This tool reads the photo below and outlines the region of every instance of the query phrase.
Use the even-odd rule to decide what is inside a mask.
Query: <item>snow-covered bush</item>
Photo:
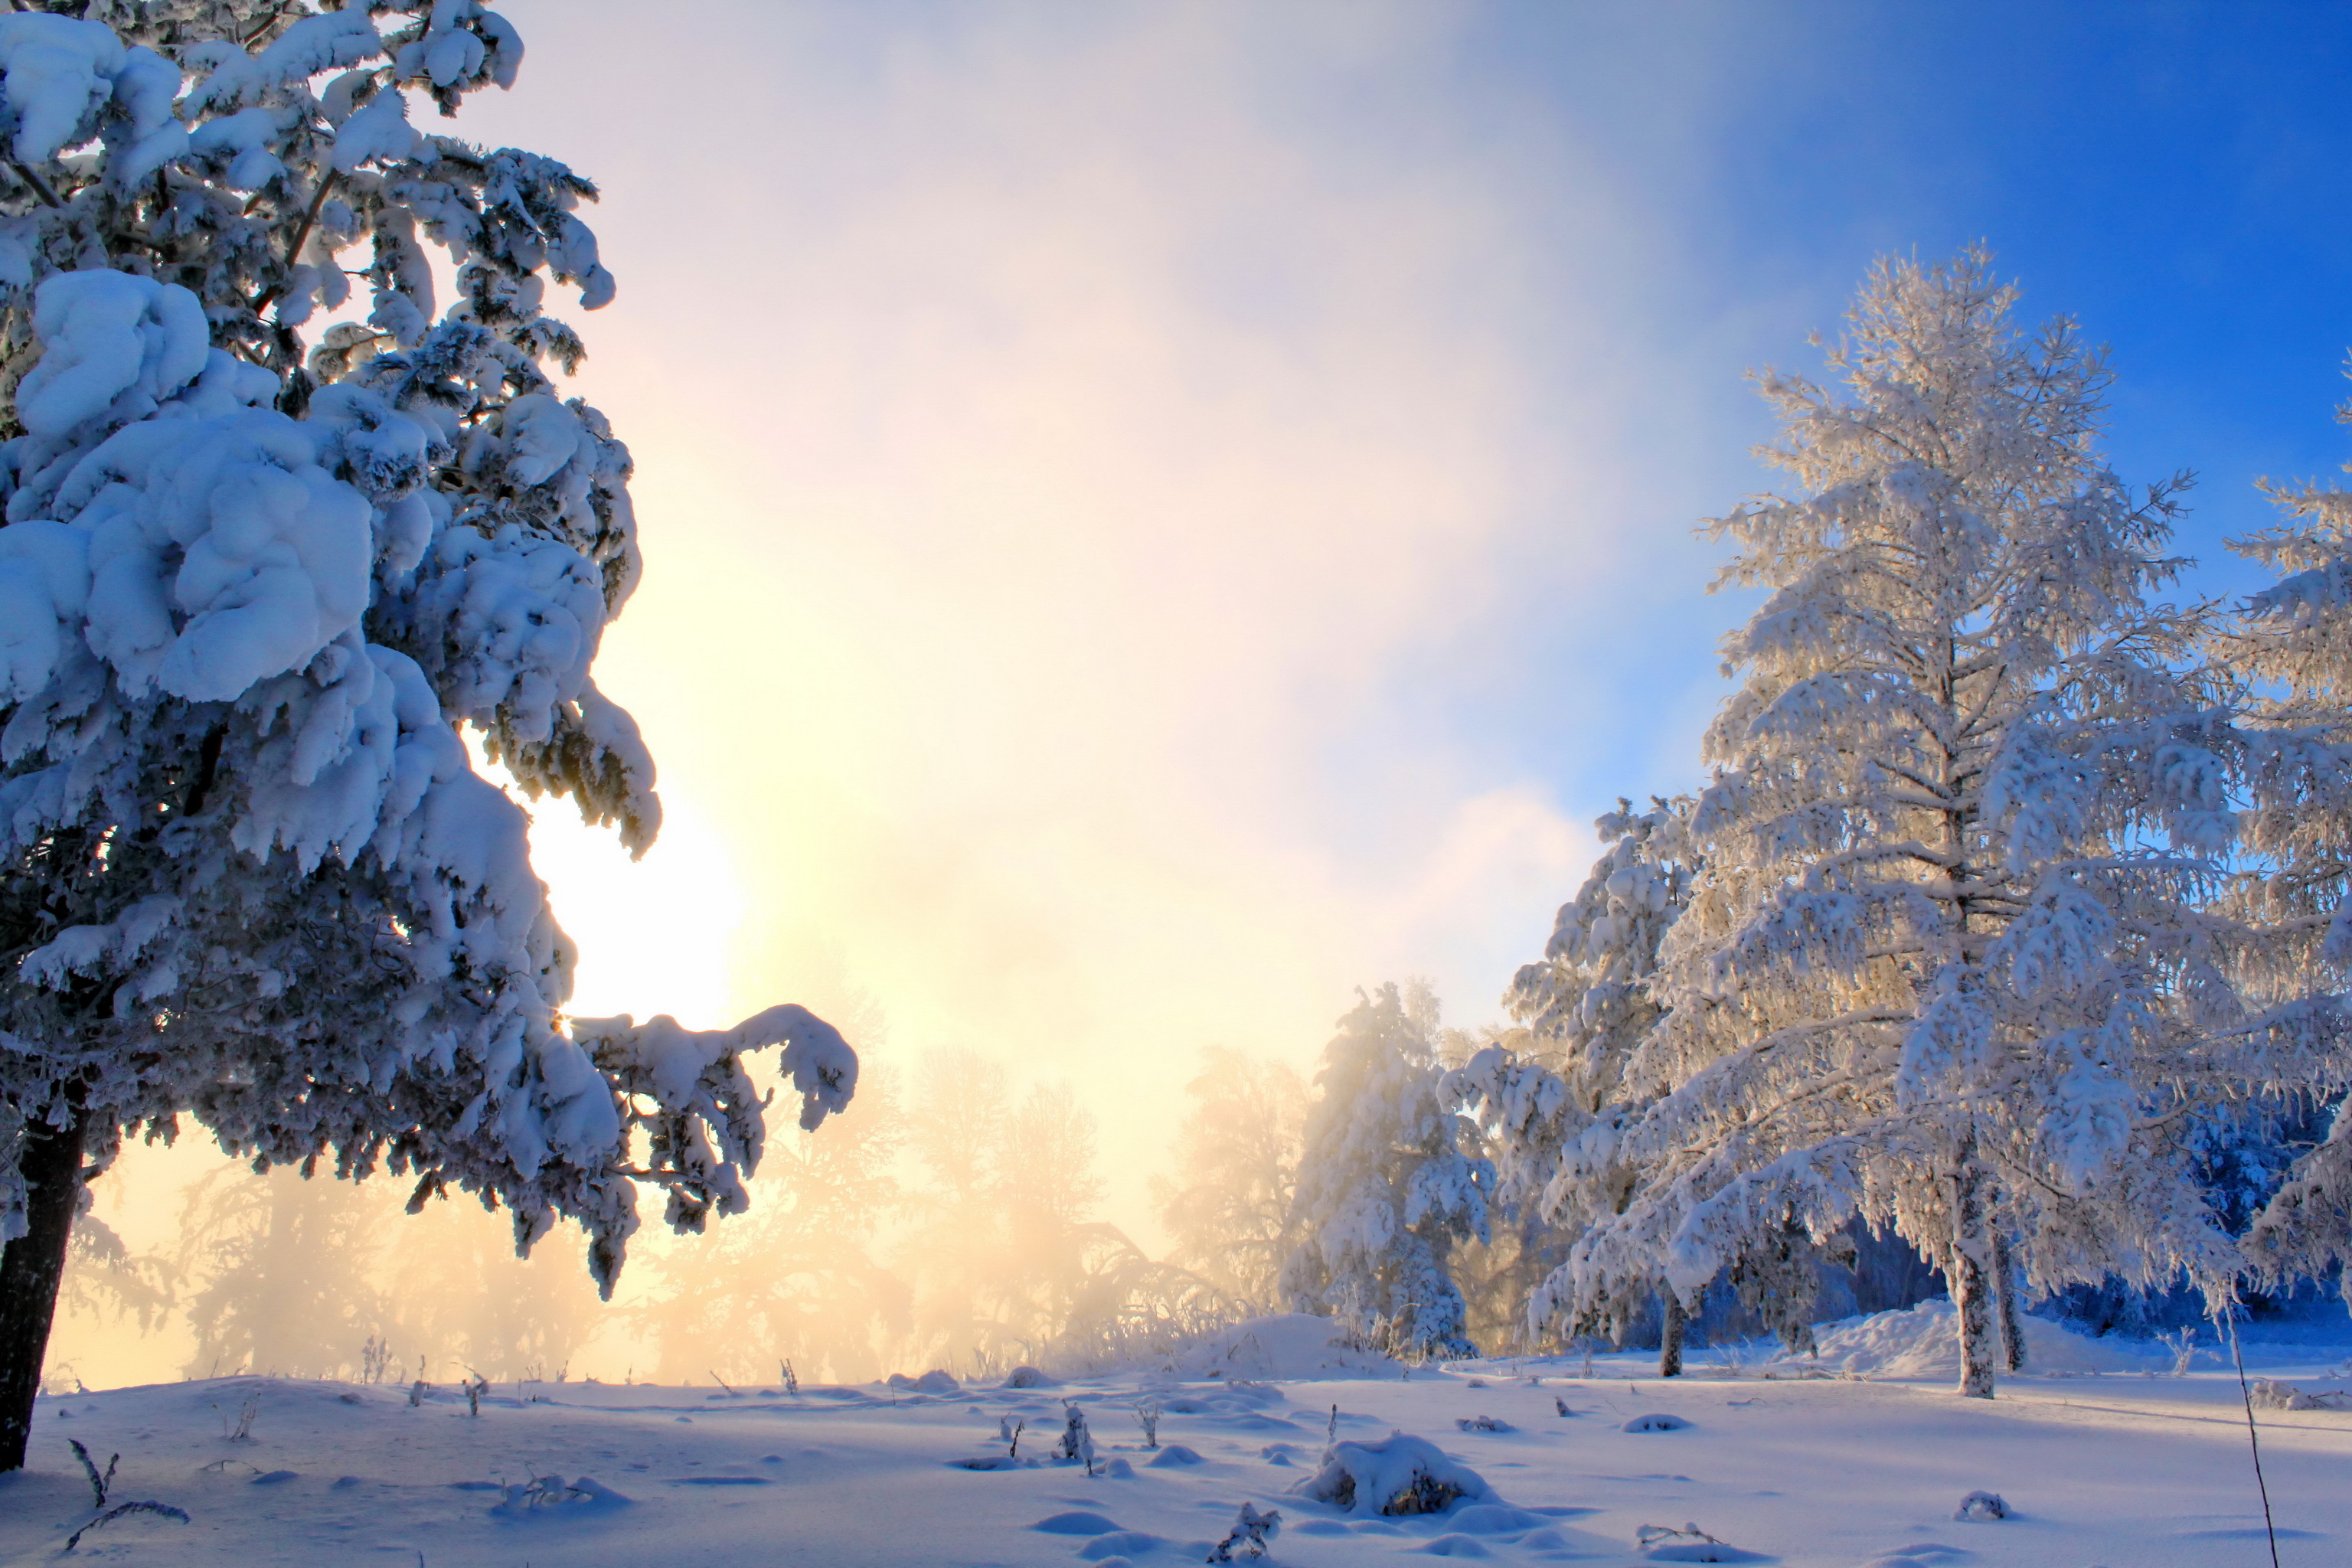
[[[1080,1405],[1074,1400],[1065,1401],[1065,1426],[1056,1445],[1056,1455],[1066,1462],[1083,1463],[1091,1476],[1096,1451],[1088,1423]]]
[[[1380,1442],[1337,1442],[1327,1450],[1318,1472],[1295,1489],[1303,1496],[1360,1514],[1406,1515],[1443,1512],[1461,1500],[1486,1500],[1493,1495],[1483,1479],[1468,1468],[1454,1461],[1425,1439],[1396,1432]]]
[[[1297,1310],[1330,1314],[1392,1354],[1413,1358],[1475,1353],[1464,1333],[1465,1301],[1447,1270],[1447,1253],[1457,1238],[1486,1237],[1493,1168],[1464,1149],[1473,1131],[1444,1097],[1444,1074],[1433,1048],[1434,1004],[1421,996],[1412,1008],[1391,984],[1347,1014],[1323,1058],[1290,1224],[1295,1246],[1283,1268],[1282,1284]]]
[[[1255,1559],[1265,1556],[1281,1531],[1281,1516],[1278,1510],[1259,1510],[1246,1500],[1241,1507],[1236,1521],[1225,1538],[1213,1545],[1206,1561],[1213,1563],[1229,1563],[1240,1559]]]
[[[168,1139],[189,1115],[247,1161],[402,1176],[419,1205],[454,1186],[509,1209],[520,1249],[569,1216],[588,1229],[591,1269],[609,1288],[637,1221],[635,1186],[660,1187],[676,1227],[740,1209],[765,1123],[742,1054],[775,1045],[812,1127],[853,1092],[856,1060],[835,1029],[796,1007],[773,1008],[731,1031],[563,1018],[573,956],[530,869],[523,811],[472,768],[458,724],[530,795],[559,794],[641,850],[659,826],[652,763],[630,718],[596,690],[589,666],[639,575],[627,454],[600,413],[554,385],[583,352],[574,329],[545,312],[551,282],[594,310],[614,292],[579,207],[596,189],[558,162],[512,149],[488,152],[411,124],[411,103],[454,113],[468,92],[513,81],[523,51],[515,27],[478,0],[394,0],[335,11],[277,0],[103,0],[86,7],[0,15],[0,84],[11,140],[0,177],[0,1469],[17,1465],[84,1163],[107,1163],[128,1128]],[[307,344],[305,327],[351,305],[357,276],[368,308]],[[455,298],[439,309],[430,247],[452,268]]]

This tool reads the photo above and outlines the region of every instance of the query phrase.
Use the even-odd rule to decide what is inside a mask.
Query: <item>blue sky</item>
[[[1622,671],[1604,710],[1546,725],[1536,689],[1492,689],[1510,716],[1483,728],[1502,747],[1496,765],[1535,768],[1580,809],[1623,789],[1674,789],[1696,777],[1686,746],[1660,752],[1641,745],[1643,714],[1690,708],[1721,689],[1709,643],[1738,606],[1699,597],[1709,552],[1675,537],[1686,521],[1769,481],[1740,447],[1770,431],[1741,377],[1751,364],[1810,368],[1807,331],[1829,328],[1872,257],[1894,250],[1936,258],[1982,237],[2026,289],[2025,317],[2068,312],[2115,352],[2111,454],[2128,480],[2198,471],[2180,545],[2201,561],[2192,589],[2234,595],[2255,580],[2221,541],[2267,521],[2255,478],[2333,476],[2352,447],[2335,418],[2352,328],[2352,163],[2347,157],[2352,14],[2317,5],[1879,5],[1482,6],[1450,67],[1466,119],[1514,160],[1530,132],[1597,159],[1657,220],[1644,255],[1652,282],[1623,303],[1659,357],[1628,389],[1680,448],[1622,527],[1661,552],[1656,581],[1625,584],[1643,632],[1630,646],[1564,619],[1545,651],[1559,669]],[[1595,242],[1563,203],[1548,216],[1561,255]],[[1422,692],[1419,700],[1457,716],[1484,705],[1458,690]],[[1592,374],[1563,354],[1564,378]],[[1539,210],[1559,193],[1528,192]]]

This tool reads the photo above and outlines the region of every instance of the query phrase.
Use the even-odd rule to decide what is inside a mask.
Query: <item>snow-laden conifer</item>
[[[1765,376],[1787,435],[1768,455],[1797,481],[1797,494],[1746,505],[1714,525],[1738,549],[1721,581],[1769,595],[1725,650],[1740,682],[1706,738],[1715,776],[1691,818],[1706,872],[1667,940],[1656,994],[1670,1009],[1627,1063],[1632,1092],[1658,1098],[1620,1137],[1618,1158],[1644,1174],[1633,1201],[1579,1243],[1560,1288],[1564,1302],[1602,1301],[1657,1268],[1684,1289],[1793,1233],[1822,1243],[1857,1212],[1943,1261],[1960,1308],[1964,1393],[1990,1395],[1997,1360],[1996,1238],[2006,1236],[2032,1283],[2190,1274],[2222,1293],[2238,1258],[2199,1191],[2185,1135],[2198,1113],[2270,1075],[2272,1065],[2213,1042],[2235,1016],[2225,923],[2201,911],[2231,836],[2225,725],[2189,668],[2205,614],[2158,599],[2182,563],[2165,553],[2179,479],[2131,494],[2096,452],[2106,364],[2063,320],[2027,338],[2011,321],[2014,294],[1976,249],[1942,267],[1881,263],[1828,357],[1842,386]]]
[[[2238,976],[2243,995],[2259,1010],[2251,1032],[2302,1068],[2300,1088],[2338,1096],[2352,1080],[2352,1019],[2345,994],[2352,979],[2352,904],[2345,898],[2352,873],[2352,493],[2336,485],[2264,486],[2285,515],[2278,525],[2231,542],[2231,548],[2278,573],[2277,582],[2249,598],[2213,639],[2213,653],[2243,686],[2248,759],[2242,866],[2225,901],[2257,929]],[[2339,1105],[2326,1137],[2299,1158],[2249,1231],[2245,1245],[2252,1260],[2270,1277],[2321,1276],[2352,1259],[2352,1121]]]
[[[1452,1075],[1447,1092],[1475,1109],[1496,1163],[1497,1207],[1507,1219],[1533,1215],[1571,1241],[1599,1217],[1621,1214],[1632,1197],[1641,1173],[1616,1159],[1618,1133],[1641,1107],[1625,1099],[1624,1065],[1663,1012],[1648,992],[1663,938],[1686,902],[1693,874],[1685,829],[1689,801],[1655,801],[1643,812],[1623,800],[1594,825],[1607,846],[1574,898],[1560,907],[1542,960],[1521,967],[1503,1001],[1523,1030],[1518,1049],[1501,1042],[1485,1047]],[[1620,1278],[1612,1292],[1570,1304],[1555,1293],[1555,1274],[1536,1283],[1527,1308],[1531,1327],[1570,1333],[1619,1333],[1656,1295],[1663,1310],[1662,1373],[1679,1372],[1681,1302],[1658,1279]]]
[[[191,1114],[240,1157],[403,1177],[419,1205],[453,1185],[509,1208],[520,1248],[569,1215],[589,1229],[591,1268],[608,1286],[636,1222],[635,1184],[662,1187],[673,1226],[740,1208],[764,1122],[742,1053],[778,1044],[811,1127],[851,1093],[856,1061],[834,1029],[795,1006],[772,1009],[730,1031],[562,1018],[572,957],[530,866],[523,812],[474,770],[454,726],[473,725],[492,758],[530,794],[561,794],[640,850],[658,827],[651,762],[628,715],[597,693],[588,667],[639,574],[626,451],[594,408],[561,396],[548,371],[578,362],[580,338],[544,308],[551,283],[596,309],[614,289],[579,209],[595,187],[551,159],[434,134],[414,116],[514,79],[523,49],[513,26],[477,0],[392,0],[332,11],[276,0],[103,0],[0,15],[0,1468],[16,1465],[85,1158],[103,1165],[129,1128],[167,1137]],[[453,300],[437,303],[434,250],[452,268]],[[305,328],[343,311],[312,347]]]
[[[1360,1002],[1339,1023],[1340,1032],[1326,1048],[1309,1116],[1290,1221],[1293,1246],[1280,1280],[1296,1310],[1331,1315],[1391,1354],[1416,1359],[1475,1353],[1465,1334],[1465,1301],[1448,1269],[1448,1253],[1457,1239],[1486,1237],[1493,1168],[1465,1150],[1473,1131],[1444,1092],[1445,1071],[1435,1052],[1436,1003],[1420,987],[1409,1002],[1391,983]]]

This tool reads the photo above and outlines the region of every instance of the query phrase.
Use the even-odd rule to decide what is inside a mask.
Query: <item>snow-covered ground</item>
[[[477,1416],[446,1386],[414,1406],[404,1388],[253,1379],[194,1382],[42,1399],[30,1469],[0,1480],[0,1563],[49,1563],[92,1512],[90,1490],[67,1439],[121,1458],[111,1500],[153,1500],[186,1510],[188,1522],[132,1514],[85,1537],[74,1558],[155,1564],[515,1565],[870,1564],[1170,1564],[1202,1561],[1245,1501],[1283,1513],[1272,1562],[1310,1568],[1452,1556],[1507,1563],[1727,1561],[1893,1568],[2208,1568],[2269,1562],[2234,1374],[2210,1363],[2173,1377],[2168,1358],[2037,1326],[2034,1353],[2078,1370],[2009,1380],[1991,1405],[1954,1398],[1946,1379],[1881,1375],[1925,1346],[1939,1315],[1927,1310],[1839,1326],[1823,1336],[1843,1377],[1799,1363],[1700,1356],[1690,1377],[1663,1384],[1638,1357],[1480,1363],[1396,1374],[1277,1319],[1231,1338],[1261,1363],[1252,1382],[1128,1373],[1040,1388],[718,1390],[570,1384],[497,1386]],[[2352,1557],[2352,1412],[2263,1410],[2262,1443],[2284,1564],[2337,1564]],[[1484,1478],[1495,1497],[1432,1517],[1387,1518],[1307,1500],[1291,1489],[1316,1471],[1335,1403],[1342,1442],[1417,1434]],[[2342,1385],[2327,1365],[2348,1348],[2248,1346],[2251,1370],[2316,1391]],[[1096,1477],[1049,1458],[1068,1397],[1080,1403],[1101,1453]],[[1688,1524],[1743,1552],[1685,1555],[1686,1542],[1639,1552],[1641,1527]],[[1005,1453],[999,1423],[1022,1420],[1021,1468],[971,1469],[957,1461]],[[2000,1493],[2012,1517],[1982,1523],[1953,1519],[1965,1494]],[[1146,1448],[1133,1409],[1153,1396],[1163,1405],[1157,1451]],[[1630,1433],[1627,1423],[1660,1413],[1687,1426]],[[1508,1429],[1461,1430],[1482,1415]]]

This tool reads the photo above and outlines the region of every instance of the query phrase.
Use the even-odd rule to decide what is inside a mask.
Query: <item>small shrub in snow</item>
[[[79,1440],[68,1439],[68,1443],[85,1471],[93,1492],[93,1507],[103,1510],[107,1505],[108,1495],[120,1458],[119,1452],[111,1457],[102,1476],[86,1447]]]
[[[2009,1518],[2011,1510],[2000,1495],[1981,1490],[1969,1492],[1961,1501],[1953,1518],[1962,1521],[1994,1521]]]
[[[65,1551],[72,1552],[85,1534],[114,1521],[136,1513],[152,1513],[184,1523],[190,1522],[188,1513],[178,1508],[154,1501],[142,1500],[115,1505],[75,1531],[67,1540]]]
[[[787,1396],[798,1396],[800,1390],[799,1383],[792,1363],[789,1358],[780,1361],[781,1380]]]
[[[110,1492],[121,1455],[112,1455],[102,1474],[81,1442],[68,1439],[92,1489],[96,1516],[76,1530],[66,1543],[65,1551],[73,1551],[84,1534],[115,1520],[135,1513],[147,1512],[189,1523],[189,1517],[184,1510],[167,1504],[144,1500],[109,1505]]]
[[[1687,1523],[1679,1529],[1645,1524],[1637,1530],[1638,1550],[1654,1561],[1715,1563],[1738,1561],[1747,1554],[1706,1532],[1694,1523]]]
[[[490,1513],[502,1517],[519,1517],[562,1509],[625,1505],[634,1500],[583,1475],[568,1484],[560,1474],[532,1478],[525,1483],[504,1486],[501,1501],[492,1506]]]
[[[1481,1415],[1475,1417],[1456,1419],[1455,1424],[1458,1429],[1466,1433],[1507,1433],[1517,1429],[1510,1425],[1490,1415]]]
[[[1664,1413],[1654,1413],[1634,1417],[1622,1425],[1621,1431],[1636,1434],[1675,1431],[1688,1428],[1692,1424],[1680,1416]]]
[[[225,1413],[222,1416],[224,1440],[233,1442],[251,1441],[252,1428],[258,1413],[258,1395],[248,1395],[242,1404],[234,1424]]]
[[[430,1388],[429,1384],[421,1377],[413,1383],[408,1394],[408,1403],[411,1407],[420,1407]]]
[[[1080,1462],[1086,1466],[1089,1477],[1093,1476],[1096,1449],[1087,1420],[1076,1401],[1065,1401],[1066,1426],[1057,1446],[1057,1453],[1065,1461]]]
[[[1038,1461],[1034,1458],[1024,1460],[1011,1455],[985,1454],[951,1462],[955,1468],[974,1471],[1000,1471],[1038,1468]]]
[[[467,1400],[469,1418],[478,1418],[480,1398],[488,1391],[488,1382],[477,1372],[463,1386]]]
[[[1258,1558],[1267,1555],[1272,1542],[1278,1536],[1281,1527],[1281,1517],[1278,1510],[1267,1510],[1262,1513],[1244,1501],[1235,1522],[1226,1538],[1213,1545],[1204,1561],[1213,1563],[1233,1563],[1239,1558]]]
[[[1555,1404],[1557,1414],[1562,1417],[1569,1417],[1576,1414],[1568,1405],[1564,1398],[1559,1396],[1555,1396]]]
[[[1135,1408],[1136,1418],[1145,1436],[1147,1450],[1158,1449],[1157,1428],[1163,1409],[1156,1399],[1146,1398],[1139,1401]]]
[[[2257,1408],[2290,1411],[2342,1410],[2352,1406],[2352,1397],[2340,1391],[2311,1393],[2282,1381],[2256,1379],[2249,1385],[2248,1399]]]
[[[1462,1499],[1485,1500],[1491,1495],[1482,1477],[1451,1459],[1427,1440],[1396,1432],[1379,1443],[1339,1442],[1327,1450],[1321,1469],[1297,1489],[1304,1496],[1360,1514],[1404,1515],[1442,1512]]]

